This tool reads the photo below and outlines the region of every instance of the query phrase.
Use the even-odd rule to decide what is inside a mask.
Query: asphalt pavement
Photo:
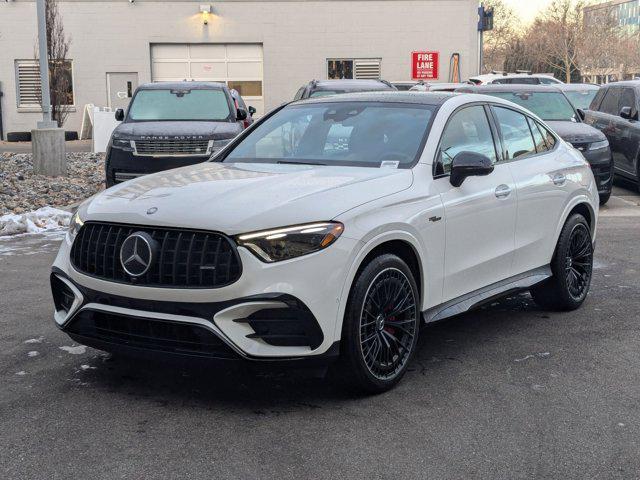
[[[53,235],[0,240],[0,478],[5,479],[542,479],[640,479],[640,203],[640,197],[619,185],[609,206],[601,210],[594,277],[590,295],[581,309],[568,313],[541,312],[527,294],[517,295],[422,330],[418,354],[412,369],[397,388],[383,395],[359,398],[345,392],[334,383],[300,373],[276,371],[261,373],[221,369],[191,369],[123,360],[75,344],[54,326],[48,278],[59,240]]]

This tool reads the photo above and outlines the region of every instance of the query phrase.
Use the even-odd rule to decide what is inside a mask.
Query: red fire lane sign
[[[417,80],[434,80],[438,79],[439,73],[439,52],[426,52],[412,52],[412,79]]]

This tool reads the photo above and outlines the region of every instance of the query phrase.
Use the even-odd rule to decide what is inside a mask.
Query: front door
[[[517,204],[515,186],[508,164],[499,163],[493,133],[488,119],[486,107],[482,105],[473,105],[459,110],[452,115],[443,133],[435,167],[436,185],[441,194],[444,209],[446,241],[444,267],[443,301],[447,301],[510,277],[513,255]],[[455,155],[464,151],[480,153],[490,158],[494,164],[494,171],[486,177],[468,177],[459,188],[450,185],[449,176],[451,163]]]
[[[133,94],[138,85],[138,74],[133,72],[126,73],[120,72],[111,72],[107,74],[107,88],[108,106],[113,110],[121,108],[126,110]]]

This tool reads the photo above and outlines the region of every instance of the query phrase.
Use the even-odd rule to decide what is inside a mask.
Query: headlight
[[[74,240],[84,223],[79,214],[77,210],[73,215],[70,221],[69,228],[67,233],[71,242]]]
[[[127,151],[133,151],[132,141],[130,140],[113,138],[112,141],[112,147],[115,148]]]
[[[607,139],[602,141],[594,142],[589,145],[589,150],[595,150],[607,148],[609,147],[609,143]]]
[[[286,227],[239,235],[234,238],[238,244],[248,249],[262,261],[270,263],[294,258],[324,249],[334,243],[344,230],[343,224],[336,222],[321,222],[317,223]]]

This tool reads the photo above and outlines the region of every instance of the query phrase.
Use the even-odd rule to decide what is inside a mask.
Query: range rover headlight
[[[112,141],[112,148],[115,148],[127,151],[133,151],[132,141],[127,139],[113,138]]]
[[[343,224],[336,222],[319,222],[316,223],[285,227],[239,235],[234,238],[238,244],[248,249],[262,261],[269,263],[290,259],[318,251],[328,247],[337,240],[344,230]]]
[[[595,150],[607,148],[609,147],[609,143],[607,139],[602,141],[594,142],[589,145],[589,150]]]
[[[80,216],[79,212],[77,210],[73,215],[70,221],[69,228],[67,233],[70,243],[74,240],[84,223]]]

